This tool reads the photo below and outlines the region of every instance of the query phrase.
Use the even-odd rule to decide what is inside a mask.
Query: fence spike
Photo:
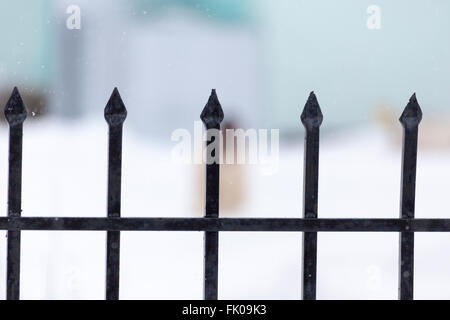
[[[319,165],[319,148],[320,126],[323,120],[323,116],[318,102],[314,92],[311,92],[301,115],[301,120],[306,130],[305,138],[304,165],[304,187],[303,191],[304,195],[303,206],[303,218],[309,218],[314,219],[318,217],[318,187]],[[302,295],[304,300],[316,300],[317,258],[317,232],[303,232],[303,266],[302,289]]]
[[[313,90],[309,96],[307,101],[304,107],[303,111],[301,115],[301,120],[305,127],[305,128],[310,129],[314,127],[319,127],[322,123],[323,119],[323,115],[316,97]]]
[[[127,116],[127,111],[117,88],[115,87],[107,104],[104,111],[104,116],[109,125],[113,126],[122,124],[125,120]]]
[[[402,163],[401,189],[400,210],[400,217],[403,219],[414,219],[415,215],[415,201],[417,154],[418,132],[419,124],[422,118],[422,112],[415,95],[413,94],[399,119],[402,124],[404,129],[403,138]],[[399,276],[399,298],[402,300],[412,300],[414,291],[414,232],[407,231],[400,233]]]
[[[208,231],[204,233],[204,300],[218,300],[218,248],[219,236],[218,232],[212,232]],[[206,164],[205,185],[205,218],[217,218],[219,215],[219,194],[220,172],[220,164],[216,162]],[[207,138],[206,147],[215,141],[215,136],[210,133],[208,129],[220,129],[220,124],[224,118],[224,114],[214,88],[212,90],[211,95],[200,116],[207,130]],[[220,148],[212,151],[215,156],[219,156]]]
[[[14,217],[16,218],[21,216],[22,175],[22,154],[23,132],[23,123],[27,115],[27,110],[18,90],[15,86],[5,108],[4,112],[6,120],[9,124],[9,158],[8,187],[8,217]],[[18,300],[20,297],[20,262],[21,240],[21,231],[9,231],[7,235],[7,300]]]
[[[200,120],[201,119],[205,125],[207,129],[214,128],[219,128],[220,124],[224,118],[224,114],[220,103],[217,96],[215,88],[212,91],[207,103],[204,108],[200,116]]]
[[[14,88],[11,95],[5,107],[4,111],[5,117],[8,123],[12,126],[23,123],[27,116],[27,112],[26,107],[16,86]]]
[[[122,139],[123,123],[127,115],[127,111],[117,88],[114,88],[113,92],[105,108],[105,118],[109,126],[108,159],[108,181],[107,204],[107,212],[108,218],[120,218],[121,212],[121,189],[122,155]],[[106,288],[106,300],[119,300],[120,252],[120,231],[107,231],[107,253]]]
[[[401,116],[399,120],[405,128],[406,127],[412,127],[416,126],[421,122],[422,118],[422,111],[416,97],[416,96],[415,92],[411,97]]]

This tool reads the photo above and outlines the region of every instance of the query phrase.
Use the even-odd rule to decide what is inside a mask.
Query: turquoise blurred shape
[[[136,9],[140,11],[146,11],[149,16],[162,14],[167,9],[175,6],[189,8],[196,12],[214,19],[220,20],[231,23],[238,23],[249,19],[250,13],[248,6],[249,1],[235,0],[135,0]]]

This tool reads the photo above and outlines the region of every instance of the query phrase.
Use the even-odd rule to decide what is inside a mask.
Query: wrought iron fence
[[[120,231],[204,231],[204,300],[218,300],[218,252],[219,232],[230,231],[303,232],[303,270],[302,293],[303,299],[311,300],[316,298],[317,258],[317,232],[400,232],[399,291],[399,299],[413,299],[414,259],[414,232],[450,232],[450,219],[414,219],[418,127],[422,117],[422,113],[414,93],[400,118],[404,130],[403,147],[400,218],[396,219],[323,219],[318,217],[319,132],[323,116],[315,94],[311,93],[301,115],[301,120],[305,128],[303,218],[219,218],[219,173],[220,167],[219,163],[206,164],[205,213],[204,218],[122,218],[120,211],[121,204],[122,130],[127,111],[117,89],[114,90],[105,108],[104,115],[109,127],[108,191],[107,206],[107,217],[83,217],[79,218],[57,217],[21,217],[22,145],[23,123],[27,115],[26,108],[16,87],[5,107],[5,115],[10,128],[9,137],[8,216],[0,218],[0,230],[7,230],[7,299],[20,299],[20,243],[22,230],[62,230],[107,231],[107,242],[106,299],[112,300],[119,299]],[[201,115],[201,119],[207,129],[220,129],[224,114],[214,89]],[[215,141],[213,136],[207,141],[207,145]]]

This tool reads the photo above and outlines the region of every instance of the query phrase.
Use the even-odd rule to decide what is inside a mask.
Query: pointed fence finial
[[[200,116],[200,118],[207,128],[218,128],[224,117],[224,114],[216,93],[216,89],[212,89],[212,91],[208,101],[203,110]]]
[[[402,124],[404,127],[409,128],[413,127],[418,126],[422,119],[422,111],[416,97],[416,96],[415,92],[411,97],[401,116],[399,120]]]
[[[12,126],[23,123],[27,116],[27,112],[26,107],[16,86],[14,88],[11,95],[5,107],[4,111],[5,117],[8,123]]]
[[[311,130],[313,128],[317,128],[321,125],[323,120],[323,116],[318,102],[313,90],[310,94],[308,99],[304,107],[303,111],[301,115],[301,120],[303,124],[307,130]]]
[[[301,120],[306,130],[305,139],[304,165],[303,214],[303,218],[314,219],[318,218],[318,188],[319,166],[319,130],[323,117],[320,107],[314,92],[311,92],[301,115]],[[303,271],[302,294],[304,300],[316,300],[317,261],[317,232],[304,232],[303,237]]]
[[[419,124],[422,118],[422,112],[414,93],[411,97],[399,120],[402,124],[404,129],[402,159],[401,193],[400,202],[400,218],[405,219],[414,219],[415,215],[416,174],[417,167],[418,131]],[[400,232],[400,245],[399,256],[400,260],[399,277],[399,298],[402,300],[412,300],[414,296],[414,233],[410,232]]]
[[[104,116],[107,122],[111,126],[118,125],[122,124],[125,120],[127,116],[127,111],[117,88],[114,88],[111,96],[105,108],[104,112]]]

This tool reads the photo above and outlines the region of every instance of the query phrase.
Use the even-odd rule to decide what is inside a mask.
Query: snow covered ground
[[[62,122],[58,119],[26,122],[24,134],[23,216],[106,216],[106,197],[107,125],[101,121]],[[398,217],[400,189],[400,149],[375,128],[323,136],[320,157],[319,212],[320,217]],[[26,232],[22,236],[21,298],[26,299],[103,299],[105,287],[105,232]],[[122,299],[202,299],[203,237],[202,232],[123,232],[121,248],[121,285],[120,295]],[[300,298],[301,268],[301,233],[228,233],[220,234],[219,279],[219,299],[296,299]],[[319,233],[318,256],[318,299],[395,299],[397,295],[398,233]],[[156,142],[136,135],[125,124],[123,158],[123,181],[122,216],[129,217],[184,216],[197,218],[203,214],[192,205],[197,186],[195,172],[190,166],[170,162],[171,140]],[[257,165],[245,168],[247,201],[243,207],[225,215],[247,217],[301,217],[303,146],[301,141],[295,145],[280,148],[279,173],[265,176]],[[439,233],[427,234],[417,233],[416,238],[415,277],[415,298],[450,298],[450,234]],[[416,217],[450,217],[450,203],[447,199],[450,188],[450,152],[423,152],[419,150]],[[0,214],[6,216],[7,126],[0,126],[0,193],[2,200]],[[6,233],[1,231],[0,252],[0,279],[6,279]],[[5,298],[5,281],[0,281],[0,298]]]

